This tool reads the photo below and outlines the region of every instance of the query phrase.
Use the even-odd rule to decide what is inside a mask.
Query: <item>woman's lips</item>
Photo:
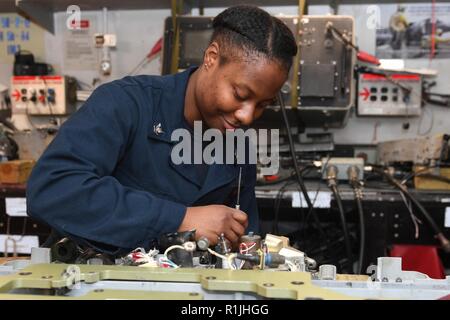
[[[225,117],[222,117],[224,121],[224,125],[225,129],[230,130],[234,130],[238,128],[240,127],[235,125],[234,125],[230,122],[225,119]]]

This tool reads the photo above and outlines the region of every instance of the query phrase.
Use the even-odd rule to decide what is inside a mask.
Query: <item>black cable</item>
[[[312,200],[313,205],[307,213],[305,220],[305,224],[307,225],[310,217],[313,211],[314,210],[312,210],[316,201],[320,190],[322,185],[320,179],[315,193],[315,195],[313,201]],[[322,177],[324,173],[331,158],[328,154],[326,163],[322,163],[322,168],[321,172],[320,177]],[[303,237],[303,241],[306,237],[306,229],[304,229]]]
[[[298,183],[304,196],[306,202],[309,210],[313,212],[315,221],[318,226],[320,232],[326,240],[326,235],[322,228],[321,223],[314,208],[310,198],[307,192],[307,190],[302,177],[297,161],[295,150],[295,146],[294,146],[292,134],[287,115],[286,110],[281,92],[278,92],[278,100],[287,132],[290,150]]]
[[[290,184],[288,180],[279,190],[275,199],[274,208],[274,220],[272,230],[273,233],[277,235],[279,231],[278,232],[279,216],[279,210],[281,203],[282,198],[286,188]],[[292,181],[291,184],[293,183]]]
[[[355,181],[351,183],[354,190],[355,198],[355,200],[357,207],[359,217],[360,233],[360,238],[359,253],[357,269],[357,274],[362,274],[362,269],[364,261],[365,249],[365,224],[363,207],[362,202],[362,191],[360,188],[359,181]]]
[[[402,181],[401,184],[404,184],[416,176],[427,171],[432,168],[434,168],[437,166],[428,166],[430,167],[423,168],[415,172],[412,172],[405,176]]]
[[[307,227],[312,212],[311,208],[307,213],[303,223],[303,230],[304,231],[300,230],[300,236],[301,241],[306,241],[307,230],[306,225]],[[319,182],[315,191],[315,195],[313,201],[312,200],[313,208],[315,204],[319,194],[322,184],[322,183],[319,179]],[[320,177],[322,177],[331,158],[328,154],[325,163],[322,163],[322,169],[320,173]],[[327,245],[330,245],[330,242],[327,235],[325,238]]]
[[[429,224],[435,234],[435,236],[440,242],[442,247],[446,252],[450,252],[450,243],[434,220],[428,212],[416,198],[408,191],[407,187],[401,184],[388,173],[381,169],[373,168],[374,171],[384,176],[389,182],[400,190],[419,210],[425,218]]]
[[[334,197],[338,206],[342,226],[342,230],[344,235],[344,240],[346,252],[350,267],[350,273],[353,273],[353,260],[351,248],[350,238],[347,226],[345,214],[341,198],[338,190],[336,184],[330,184],[330,189],[332,190],[333,194]]]
[[[274,220],[273,224],[272,231],[274,234],[278,234],[279,215],[279,211],[284,192],[286,188],[294,182],[290,182],[289,180],[294,177],[295,177],[295,173],[294,173],[289,176],[289,177],[281,179],[276,182],[279,182],[286,181],[286,182],[279,190],[276,197],[275,196],[274,209]],[[307,165],[300,170],[301,174],[302,174],[307,171],[312,167],[314,167],[314,165]],[[303,220],[303,215],[302,206],[300,206],[300,210],[302,214],[302,218]]]

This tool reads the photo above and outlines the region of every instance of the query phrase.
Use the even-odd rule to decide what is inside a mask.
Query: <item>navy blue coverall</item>
[[[145,247],[165,233],[176,232],[184,217],[187,207],[214,204],[235,205],[239,165],[243,168],[240,201],[241,210],[248,214],[249,224],[247,231],[258,231],[258,216],[255,195],[256,165],[210,164],[204,184],[198,182],[194,165],[188,164],[175,165],[171,160],[171,151],[176,142],[171,141],[172,130],[184,127],[184,100],[188,80],[195,67],[177,74],[164,76],[141,76],[127,77],[102,85],[96,89],[82,107],[62,125],[57,135],[38,161],[32,172],[27,185],[27,208],[29,216],[45,222],[58,232],[84,241],[103,244],[114,248],[131,249]]]

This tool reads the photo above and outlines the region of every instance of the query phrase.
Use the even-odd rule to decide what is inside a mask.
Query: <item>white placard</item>
[[[63,30],[65,31],[63,43],[64,47],[63,56],[65,69],[70,70],[96,70],[98,67],[98,56],[99,50],[95,48],[94,32],[97,28],[97,21],[95,13],[83,13],[83,17],[80,22],[80,28],[74,29],[70,29],[66,27],[66,20],[65,18],[59,21],[62,25]]]
[[[313,203],[313,207],[318,208],[330,208],[331,196],[331,192],[327,191],[319,191],[318,194],[315,191],[309,191],[308,194],[310,198]],[[293,192],[292,197],[292,207],[295,208],[308,208],[308,206],[303,194],[299,192]],[[317,194],[317,198],[316,199],[316,194]]]
[[[450,207],[446,207],[445,215],[444,226],[448,228],[450,228]]]
[[[6,212],[9,216],[18,217],[23,217],[27,216],[26,198],[5,198],[6,208]]]
[[[5,245],[7,245],[7,250],[10,256],[14,251],[14,242],[15,240],[16,253],[25,254],[31,254],[31,247],[39,247],[39,240],[38,236],[29,236],[11,235],[9,236],[2,234],[0,236],[0,252],[5,253]],[[8,237],[8,241],[6,241],[7,239]]]

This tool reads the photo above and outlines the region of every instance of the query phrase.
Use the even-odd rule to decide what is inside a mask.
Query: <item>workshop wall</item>
[[[101,55],[101,49],[95,49],[97,62],[95,70],[82,70],[68,66],[66,47],[69,40],[66,36],[66,12],[55,13],[55,35],[45,32],[45,42],[46,56],[37,58],[53,65],[58,73],[74,76],[81,81],[91,85],[94,78],[99,78],[101,82],[107,82],[121,77],[129,73],[149,51],[155,42],[162,36],[164,19],[170,15],[170,10],[156,10],[124,11],[108,11],[108,32],[117,34],[117,47],[111,50],[112,70],[111,76],[101,78],[98,71]],[[385,118],[381,117],[367,118],[356,117],[353,111],[345,128],[329,130],[334,133],[335,143],[370,144],[381,141],[411,137],[419,135],[443,132],[448,132],[450,127],[450,109],[428,105],[424,107],[422,116],[417,118]],[[375,50],[375,30],[368,27],[368,5],[340,5],[338,13],[355,17],[355,26],[357,42],[361,49],[373,54]],[[445,93],[450,91],[450,59],[413,59],[405,61],[405,66],[411,68],[429,68],[439,70],[435,91]],[[92,24],[92,32],[102,32],[102,11],[82,11],[82,19],[89,19]],[[141,70],[140,74],[161,74],[160,57],[147,65]],[[295,15],[298,7],[292,6],[286,7],[267,7],[266,10],[273,14]],[[3,63],[0,66],[0,83],[8,84],[12,71],[12,65]],[[311,6],[308,14],[328,14],[332,10],[327,6]],[[215,15],[223,10],[223,8],[205,8],[205,15]],[[409,130],[404,130],[402,125],[405,121],[410,123]],[[320,132],[324,129],[308,129],[308,132]],[[193,9],[193,15],[197,15],[199,10]]]
[[[450,108],[426,105],[423,109],[422,117],[398,118],[390,118],[376,117],[372,118],[356,117],[354,111],[345,128],[329,130],[335,134],[334,135],[336,143],[368,144],[382,141],[415,137],[419,135],[438,133],[443,132],[450,133]],[[375,55],[375,29],[370,29],[367,24],[368,16],[368,5],[341,5],[338,13],[355,17],[355,26],[357,42],[361,49]],[[415,69],[426,68],[438,70],[438,75],[436,79],[437,84],[433,91],[441,93],[448,93],[450,90],[450,59],[434,59],[430,61],[429,59],[405,59],[405,68],[413,68]],[[410,126],[408,130],[404,130],[401,125],[405,122],[409,122]],[[382,14],[383,6],[381,6],[381,19],[388,18]]]

